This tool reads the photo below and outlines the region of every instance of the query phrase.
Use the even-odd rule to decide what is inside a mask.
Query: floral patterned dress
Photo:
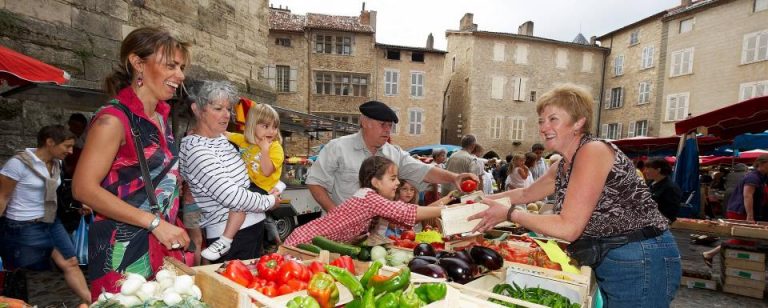
[[[140,128],[142,136],[141,140],[149,171],[152,178],[159,207],[157,210],[163,219],[178,225],[180,175],[177,160],[178,155],[173,134],[167,120],[170,109],[169,105],[161,100],[155,110],[162,118],[163,130],[148,119],[143,109],[143,105],[129,86],[121,90],[112,102],[98,110],[94,120],[104,115],[110,115],[118,117],[123,125],[125,144],[120,147],[109,171],[100,185],[129,204],[144,211],[151,212],[150,205],[141,175],[141,170],[131,134],[130,120]],[[151,277],[162,264],[163,257],[168,256],[184,259],[183,253],[179,251],[169,251],[146,229],[114,220],[98,214],[89,231],[89,266],[88,273],[91,284],[91,293],[94,301],[102,291],[114,293],[120,291],[117,281],[121,279],[123,273],[129,272]],[[114,104],[122,104],[132,113],[130,117]]]

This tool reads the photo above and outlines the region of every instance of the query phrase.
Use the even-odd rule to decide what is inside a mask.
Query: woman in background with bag
[[[119,292],[118,282],[127,271],[151,278],[162,264],[164,256],[171,256],[184,261],[191,261],[182,250],[188,245],[190,239],[178,220],[180,179],[175,142],[168,118],[170,107],[165,101],[172,97],[185,78],[183,71],[189,60],[189,48],[164,29],[146,27],[133,30],[121,43],[120,65],[105,81],[105,91],[114,98],[111,103],[97,111],[90,125],[84,149],[73,179],[73,196],[90,207],[98,214],[89,231],[89,276],[91,283],[91,297],[95,300],[102,291],[113,293]]]
[[[570,255],[582,264],[593,266],[598,285],[604,294],[606,307],[668,307],[679,287],[681,276],[681,262],[676,243],[668,228],[668,221],[659,211],[646,184],[637,174],[633,162],[612,143],[590,136],[593,99],[586,90],[570,85],[565,85],[556,88],[543,95],[536,104],[539,117],[539,131],[546,148],[563,155],[556,168],[549,169],[529,187],[489,196],[482,201],[491,206],[486,211],[470,216],[468,220],[483,218],[475,229],[484,231],[503,221],[509,220],[533,231],[572,242],[568,248]],[[555,197],[554,215],[530,214],[503,206],[493,199],[509,197],[512,204],[524,204],[542,199],[553,193]]]
[[[86,281],[80,268],[75,248],[69,235],[56,215],[57,207],[56,189],[60,183],[61,161],[72,152],[75,136],[60,124],[42,127],[37,136],[37,148],[29,148],[8,160],[0,172],[0,214],[4,215],[0,220],[0,249],[5,267],[11,269],[23,268],[35,270],[47,268],[49,258],[62,270],[67,284],[81,299],[83,303],[91,303]]]

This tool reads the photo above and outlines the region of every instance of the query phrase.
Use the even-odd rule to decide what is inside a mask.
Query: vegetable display
[[[156,281],[146,281],[144,277],[140,275],[131,273],[127,274],[122,282],[120,293],[115,294],[104,292],[99,296],[97,301],[91,307],[101,308],[112,307],[186,307],[198,308],[208,307],[206,304],[201,302],[202,292],[194,283],[192,276],[186,275],[177,275],[171,271],[163,269],[157,272],[155,276]]]
[[[319,302],[320,307],[325,308],[335,307],[335,306],[339,299],[339,291],[332,276],[326,273],[316,273],[310,280],[307,291],[309,295]]]
[[[408,268],[413,272],[435,278],[446,278],[457,283],[464,284],[474,279],[480,271],[491,271],[500,269],[503,265],[504,260],[498,252],[483,246],[474,246],[470,248],[454,252],[443,252],[437,253],[438,257],[428,255],[434,249],[430,249],[430,244],[421,244],[414,249],[414,257],[408,264]]]
[[[493,289],[493,293],[511,297],[533,303],[551,307],[574,308],[579,308],[582,306],[577,303],[573,303],[566,297],[554,292],[544,289],[538,287],[534,288],[522,288],[514,283],[512,285],[508,284],[498,284]],[[512,304],[496,299],[489,299],[489,301],[508,307],[519,307],[516,305]]]
[[[357,246],[337,242],[321,236],[317,236],[312,239],[312,244],[324,250],[328,250],[329,252],[336,253],[343,255],[352,256],[357,256],[361,253],[361,248]]]
[[[274,297],[307,289],[309,281],[313,274],[326,271],[322,263],[314,263],[309,266],[304,265],[300,262],[275,253],[262,256],[256,263],[255,266],[256,273],[250,271],[249,266],[254,266],[253,264],[247,265],[239,260],[234,260],[227,262],[221,274],[236,283],[248,288],[254,289],[269,297]]]

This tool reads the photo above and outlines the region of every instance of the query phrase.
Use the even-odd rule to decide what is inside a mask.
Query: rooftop
[[[446,51],[440,50],[432,48],[416,47],[397,45],[388,44],[380,43],[375,43],[376,47],[382,48],[397,49],[426,52],[437,53],[445,54],[448,52]]]
[[[302,32],[306,29],[310,28],[354,32],[373,33],[375,29],[370,25],[360,23],[360,17],[356,16],[343,16],[308,13],[306,16],[293,14],[288,10],[284,9],[270,8],[270,14],[269,18],[270,30],[276,30]]]

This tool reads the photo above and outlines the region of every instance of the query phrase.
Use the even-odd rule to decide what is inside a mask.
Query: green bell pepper
[[[326,271],[337,281],[349,289],[352,294],[355,298],[363,296],[364,290],[363,286],[357,278],[353,276],[350,272],[345,269],[330,265],[325,265]]]
[[[320,308],[320,306],[318,302],[313,297],[309,296],[304,296],[300,297],[296,297],[289,301],[286,305],[287,308]]]
[[[416,308],[424,306],[425,302],[420,299],[418,295],[416,295],[415,290],[411,288],[405,292],[400,296],[399,301],[399,308]]]
[[[378,261],[374,261],[369,268],[360,279],[360,283],[365,287],[369,284],[368,283],[373,276],[377,274],[380,269],[383,265],[382,263]]]
[[[401,292],[397,291],[393,292],[386,293],[379,297],[375,302],[377,308],[399,308],[399,300],[401,296]],[[373,288],[368,290],[374,290]]]
[[[407,288],[410,283],[410,270],[406,267],[399,272],[387,277],[377,278],[381,276],[375,276],[370,280],[368,281],[367,286],[375,289],[375,294],[377,295],[386,292],[391,292]]]
[[[436,301],[444,299],[447,293],[447,287],[445,283],[427,283],[421,285],[415,289],[415,292],[420,299],[426,303],[429,304]]]

